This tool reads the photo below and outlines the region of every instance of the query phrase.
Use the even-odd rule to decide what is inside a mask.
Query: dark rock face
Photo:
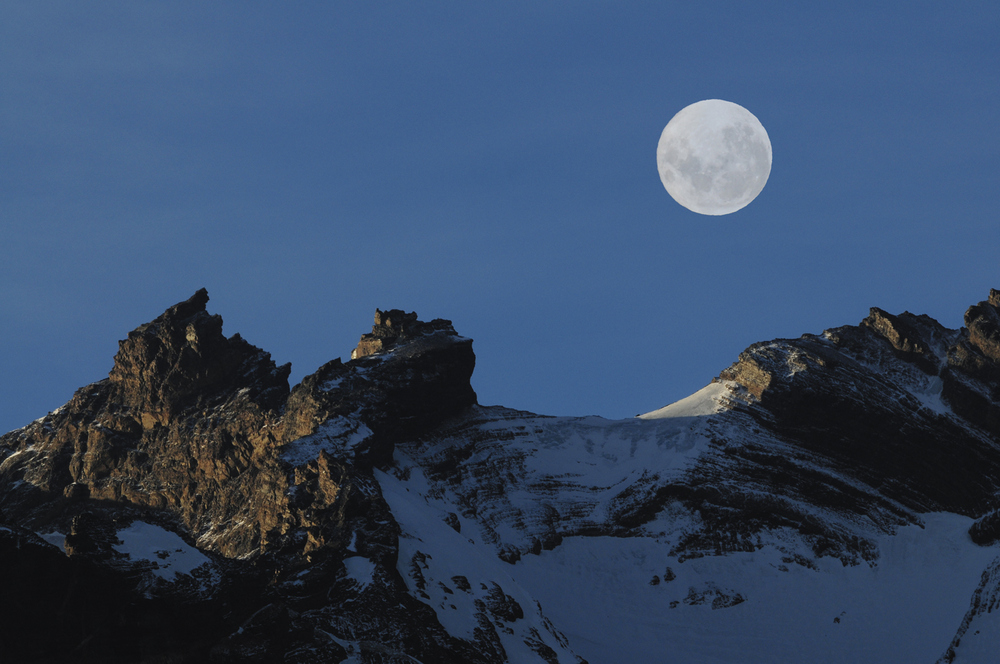
[[[394,443],[401,439],[418,437],[430,428],[476,404],[476,396],[469,382],[475,365],[471,340],[458,338],[449,321],[436,320],[426,324],[415,320],[415,314],[408,314],[403,323],[396,322],[393,328],[388,317],[402,312],[376,313],[376,333],[400,331],[399,336],[377,337],[380,347],[396,349],[390,353],[366,352],[360,355],[357,349],[351,354],[358,358],[345,365],[338,359],[324,365],[315,373],[305,378],[291,393],[285,416],[285,439],[291,441],[315,433],[322,422],[357,414],[373,432],[362,444],[339,451],[352,457],[355,463],[369,467],[390,464]],[[363,337],[359,349],[367,343]]]
[[[851,353],[861,347],[859,337],[870,333],[861,328],[835,330],[837,341],[808,337],[775,345],[750,347],[737,365],[720,376],[743,386],[744,364],[767,376],[767,388],[754,392],[762,382],[757,378],[745,385],[748,393],[759,399],[760,409],[751,411],[758,417],[759,424],[800,449],[829,458],[831,462],[848,467],[872,486],[893,483],[890,497],[921,511],[943,509],[973,515],[991,491],[994,478],[1000,477],[1000,467],[995,460],[985,468],[980,465],[993,449],[991,444],[952,421],[928,409],[880,372],[872,371],[867,363],[872,357]],[[912,368],[923,373],[929,357],[918,356]],[[896,348],[890,346],[881,361],[894,361]],[[908,452],[919,449],[919,456]]]
[[[983,546],[988,546],[1000,541],[1000,509],[994,509],[977,518],[969,530],[970,537],[974,542]]]
[[[5,662],[118,662],[207,661],[213,644],[221,635],[239,627],[234,620],[244,609],[240,606],[254,583],[237,575],[244,587],[233,584],[218,588],[212,597],[194,600],[190,594],[174,592],[146,593],[140,577],[126,567],[105,564],[98,553],[66,555],[26,529],[0,523],[0,565],[4,571],[3,594],[0,627],[0,644]]]
[[[993,433],[1000,431],[1000,354],[1000,292],[991,288],[989,300],[968,308],[964,320],[965,324],[960,341],[948,350],[948,369],[945,384],[945,396],[957,413]]]

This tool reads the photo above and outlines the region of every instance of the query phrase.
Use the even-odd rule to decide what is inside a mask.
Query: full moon
[[[767,132],[756,117],[740,105],[723,100],[713,99],[691,104],[677,113],[664,128],[657,147],[657,166],[664,187],[677,203],[697,213],[707,215],[724,215],[740,210],[754,200],[765,186],[771,169],[772,151]]]

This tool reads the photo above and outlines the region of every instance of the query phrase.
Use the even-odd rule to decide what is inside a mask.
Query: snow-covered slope
[[[670,469],[678,479],[697,455],[711,423],[695,418],[662,426],[660,422],[569,420],[525,417],[504,420],[514,436],[498,436],[496,427],[486,426],[498,444],[481,445],[464,463],[463,481],[428,480],[425,473],[438,473],[443,452],[455,439],[401,449],[394,470],[378,477],[404,533],[399,565],[402,574],[441,582],[460,575],[478,588],[499,584],[505,593],[538,602],[546,618],[562,633],[571,652],[594,664],[627,662],[898,662],[937,661],[953,638],[984,571],[1000,551],[974,544],[968,534],[971,518],[947,513],[914,514],[916,524],[901,526],[890,535],[867,523],[854,532],[871,539],[868,561],[816,554],[812,539],[789,527],[759,532],[752,550],[689,557],[682,542],[700,527],[699,514],[672,500],[643,525],[627,529],[618,522],[614,506],[627,500],[628,489],[655,468]],[[432,606],[447,628],[469,612],[445,591],[433,590],[422,600]],[[484,468],[495,468],[502,491],[482,479]],[[842,519],[816,510],[815,519]],[[498,564],[498,553],[513,564]]]

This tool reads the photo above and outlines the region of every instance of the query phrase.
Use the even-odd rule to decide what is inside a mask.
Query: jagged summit
[[[276,597],[259,589],[294,575],[297,580],[277,595],[299,597],[305,577],[325,594],[343,573],[342,560],[347,549],[390,569],[397,534],[373,483],[371,467],[391,463],[394,446],[476,403],[469,381],[475,363],[471,340],[458,338],[448,321],[420,322],[413,313],[385,339],[381,354],[344,364],[334,359],[289,391],[289,364],[277,368],[269,355],[236,335],[225,337],[221,315],[207,313],[208,292],[203,289],[132,331],[121,342],[109,377],[78,390],[69,403],[28,426],[0,437],[0,515],[16,529],[1,529],[0,558],[28,554],[36,547],[15,528],[26,526],[60,545],[85,577],[99,579],[111,569],[123,574],[111,620],[125,631],[135,618],[126,610],[136,594],[173,598],[192,607],[214,639],[233,632],[233,642],[214,643],[222,660],[239,659],[246,647],[236,633],[240,623]],[[441,628],[413,622],[422,612],[405,597],[389,611],[370,606],[356,616],[428,653],[455,650]],[[117,630],[116,637],[133,646],[121,660],[106,656],[112,647],[98,638],[95,660],[130,661],[145,646]],[[157,569],[185,568],[170,557],[183,553],[186,560],[204,560],[192,577],[158,573]],[[160,557],[143,558],[135,549],[151,546],[148,541],[177,542]],[[258,598],[251,609],[231,605],[249,594]],[[53,656],[71,662],[75,642]],[[327,643],[328,661],[338,661],[339,646]],[[159,630],[151,630],[147,641],[168,638]],[[288,636],[267,635],[275,644],[287,644]],[[398,578],[389,585],[397,597],[402,592]],[[287,607],[274,619],[287,620]]]
[[[788,462],[838,470],[816,481],[809,505],[829,501],[829,508],[872,518],[872,506],[888,498],[886,524],[897,518],[916,522],[915,513],[942,510],[978,517],[993,503],[1000,480],[1000,457],[997,453],[1000,428],[992,417],[1000,384],[985,379],[999,365],[984,352],[982,338],[990,338],[996,331],[996,306],[988,300],[970,308],[966,316],[967,329],[949,330],[929,317],[910,314],[892,315],[876,307],[858,326],[844,326],[813,335],[753,344],[718,378],[730,385],[729,407],[752,418],[755,427],[783,442],[786,459],[770,458],[764,465],[766,480],[754,488],[800,501],[805,497],[789,487]],[[765,459],[775,453],[753,445],[734,453]],[[728,510],[744,491],[738,490],[718,507]],[[878,492],[858,492],[857,480]],[[812,518],[804,513],[797,520]]]
[[[450,320],[435,319],[427,323],[419,321],[416,312],[405,313],[401,310],[395,309],[384,311],[376,308],[372,332],[363,335],[357,347],[352,351],[351,358],[357,359],[388,350],[397,345],[422,336],[440,332],[453,336],[457,336]]]
[[[238,333],[227,339],[222,333],[223,321],[221,316],[207,313],[206,307],[209,297],[206,289],[200,289],[190,298],[167,309],[162,315],[130,332],[119,346],[109,378],[115,392],[113,400],[138,415],[137,419],[147,428],[155,423],[165,425],[185,410],[196,410],[224,400],[243,390],[249,391],[248,398],[266,407],[277,410],[289,393],[288,380],[291,364],[276,367],[269,354],[243,340]]]
[[[208,312],[204,288],[122,339],[110,377],[79,389],[67,405],[0,439],[0,566],[18,576],[3,600],[24,608],[0,628],[4,657],[53,661],[146,662],[148,652],[179,661],[283,661],[566,662],[659,661],[665,651],[682,661],[808,659],[986,662],[974,653],[995,651],[1000,631],[987,608],[1000,604],[1000,501],[1000,290],[967,310],[963,329],[948,329],[929,317],[874,309],[857,325],[750,345],[707,389],[636,420],[554,417],[478,405],[470,380],[476,362],[471,340],[459,336],[449,320],[419,321],[415,313],[376,310],[375,324],[346,363],[333,359],[289,389],[289,369],[238,336],[224,336],[222,317]],[[55,607],[61,607],[59,638],[48,638]],[[72,588],[103,593],[99,602],[82,601]]]

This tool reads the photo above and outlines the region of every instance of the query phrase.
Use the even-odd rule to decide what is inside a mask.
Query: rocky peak
[[[915,315],[907,312],[897,315],[893,315],[877,307],[872,307],[869,315],[861,322],[860,327],[869,329],[890,343],[897,357],[913,364],[926,373],[933,375],[937,375],[944,360],[944,349],[938,341],[947,335],[948,331],[935,320],[926,315]]]
[[[155,319],[136,328],[121,342],[109,378],[80,389],[69,403],[41,420],[0,438],[0,477],[20,488],[0,494],[0,507],[23,522],[49,518],[51,500],[64,507],[55,528],[69,529],[78,509],[94,499],[171,512],[201,546],[234,557],[302,547],[303,540],[311,551],[337,541],[356,473],[391,464],[395,442],[421,433],[477,402],[469,381],[475,364],[471,340],[458,337],[449,321],[420,322],[415,313],[378,311],[373,334],[385,342],[380,353],[344,364],[338,359],[328,363],[290,392],[287,380],[290,366],[276,367],[270,355],[235,335],[227,338],[222,332],[222,317],[207,312],[208,293],[201,289],[189,299],[172,306]]]
[[[333,428],[344,432],[341,438],[357,441],[347,446],[336,442],[338,454],[349,458],[360,467],[383,466],[390,464],[395,443],[403,438],[419,436],[429,428],[477,403],[470,381],[476,363],[471,340],[459,337],[449,320],[420,321],[416,314],[395,310],[383,311],[377,309],[372,333],[363,335],[349,362],[345,364],[338,359],[325,364],[291,391],[284,416],[285,440],[290,442],[331,428],[331,422],[341,422],[343,426]],[[358,426],[361,422],[371,434],[359,439]]]
[[[1000,291],[991,288],[989,299],[972,306],[967,311],[964,317],[965,326],[968,330],[968,342],[991,363],[1000,362]]]
[[[886,494],[915,510],[943,509],[975,515],[994,490],[994,479],[1000,476],[1000,464],[990,452],[993,444],[986,437],[1000,435],[1000,410],[995,405],[1000,394],[1000,314],[992,302],[1000,299],[999,291],[991,290],[990,300],[971,307],[965,317],[967,329],[951,331],[927,316],[905,313],[893,315],[875,307],[859,325],[836,328],[821,334],[754,344],[719,379],[735,382],[734,392],[745,397],[749,411],[766,427],[795,446],[852,468],[868,483],[893,487]],[[971,434],[951,413],[982,429]]]
[[[905,318],[912,318],[911,314],[905,312],[899,316],[892,315],[877,307],[871,307],[869,316],[864,319],[860,324],[872,329],[885,338],[898,350],[909,353],[926,353],[925,345],[921,343],[919,335]]]
[[[276,367],[269,354],[248,343],[237,334],[227,339],[222,332],[222,317],[207,313],[208,292],[202,288],[190,298],[169,308],[156,319],[137,328],[121,341],[109,379],[116,388],[116,401],[138,412],[144,425],[165,424],[185,408],[202,408],[245,388],[251,392],[250,398],[274,407],[287,397],[290,365]]]
[[[966,312],[964,319],[965,325],[957,342],[949,348],[947,354],[948,370],[945,375],[944,395],[956,413],[988,430],[995,435],[1000,435],[1000,341],[1000,292],[992,288],[988,299],[970,307]]]
[[[457,335],[450,320],[436,319],[426,323],[418,320],[416,312],[407,313],[401,310],[395,309],[384,311],[376,308],[372,332],[362,336],[356,349],[352,350],[351,359],[354,360],[388,350],[397,345],[418,337],[439,332]]]

